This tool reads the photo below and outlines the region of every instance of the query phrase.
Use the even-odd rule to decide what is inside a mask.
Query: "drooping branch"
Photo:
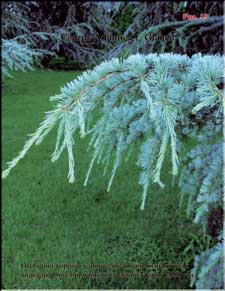
[[[141,148],[141,160],[139,164],[142,169],[140,183],[143,187],[142,210],[144,207],[148,188],[151,183],[158,183],[162,188],[163,184],[160,177],[166,154],[170,147],[171,153],[172,175],[177,175],[179,167],[179,146],[180,142],[178,127],[182,126],[183,114],[185,101],[189,94],[196,96],[197,104],[194,110],[222,102],[220,96],[221,92],[218,87],[220,83],[223,70],[223,62],[220,56],[196,56],[191,59],[186,56],[169,54],[156,55],[156,54],[145,55],[134,55],[122,61],[118,59],[113,59],[98,66],[94,70],[85,72],[75,80],[69,83],[61,89],[61,94],[51,97],[51,100],[56,102],[56,109],[50,112],[47,118],[26,143],[23,149],[15,159],[8,163],[9,167],[3,173],[3,177],[7,176],[13,167],[22,159],[33,144],[40,144],[54,126],[59,123],[55,149],[52,155],[52,161],[57,161],[66,148],[68,153],[69,169],[68,177],[70,182],[74,182],[75,178],[73,150],[73,135],[78,128],[82,137],[86,135],[86,121],[95,111],[100,109],[101,115],[88,131],[88,135],[92,135],[90,145],[93,149],[93,154],[89,169],[84,184],[86,185],[95,162],[104,164],[104,174],[111,160],[113,160],[113,166],[107,190],[110,190],[118,168],[122,163],[124,154],[132,144],[142,137],[142,143],[147,136],[154,150],[145,146]],[[149,165],[144,160],[144,156],[153,155],[149,160]],[[193,107],[189,109],[191,114]]]

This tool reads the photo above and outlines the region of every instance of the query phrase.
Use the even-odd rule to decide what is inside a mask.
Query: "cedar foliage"
[[[133,19],[127,26],[123,33],[129,40],[116,44],[112,51],[113,55],[124,53],[134,53],[138,52],[146,54],[153,52],[161,53],[165,52],[184,53],[190,56],[198,52],[212,54],[223,53],[223,3],[216,1],[205,2],[199,1],[167,1],[149,2],[145,1],[140,3],[128,2],[127,6],[131,7]],[[196,20],[183,20],[183,14],[185,13],[199,17],[204,14],[208,14],[208,19]],[[128,9],[125,4],[122,10]]]
[[[110,2],[36,1],[26,2],[4,1],[2,5],[3,15],[3,37],[8,40],[20,35],[31,38],[33,43],[33,48],[51,51],[64,58],[77,61],[75,67],[86,68],[113,57],[126,57],[130,54],[140,53],[144,54],[170,52],[192,55],[199,52],[212,54],[223,53],[223,3],[215,1],[206,2],[198,1],[190,2],[186,1],[180,2],[174,1],[146,2]],[[183,19],[183,13],[199,16],[205,13],[209,15],[209,19],[192,21]],[[42,63],[47,66],[52,57],[46,56]],[[41,32],[48,38],[41,38],[36,35]],[[114,37],[113,41],[110,37]]]
[[[29,17],[30,10],[32,5],[35,5],[35,2],[29,2],[25,3],[21,2],[2,2],[1,5],[3,14],[2,21],[2,71],[3,77],[12,77],[9,71],[23,70],[21,71],[29,70],[33,69],[35,65],[40,65],[43,57],[47,55],[52,57],[56,55],[54,53],[42,48],[37,46],[37,42],[41,40],[43,41],[49,39],[49,34],[42,32],[31,32],[31,28],[33,24]]]
[[[51,158],[53,162],[58,160],[63,151],[67,149],[69,166],[68,178],[71,183],[75,181],[75,175],[73,149],[74,142],[73,137],[75,130],[80,129],[81,137],[91,134],[90,146],[93,151],[92,160],[83,185],[87,184],[94,162],[103,163],[105,175],[110,159],[114,160],[108,187],[109,191],[118,168],[126,151],[132,147],[138,139],[142,138],[143,142],[137,162],[142,170],[139,181],[143,188],[141,209],[144,209],[148,188],[151,183],[158,183],[160,187],[164,187],[161,177],[161,171],[167,150],[171,156],[171,175],[177,175],[180,161],[182,128],[188,129],[188,120],[184,118],[185,104],[189,97],[194,95],[197,103],[192,109],[193,114],[208,106],[216,108],[214,113],[219,118],[222,113],[222,90],[218,88],[221,82],[223,63],[221,56],[203,56],[198,55],[191,58],[185,56],[172,54],[133,55],[123,61],[119,59],[113,59],[98,66],[92,71],[88,70],[76,79],[63,87],[59,95],[49,98],[57,102],[54,110],[47,112],[45,118],[38,129],[32,134],[17,157],[8,163],[8,167],[3,173],[3,177],[7,176],[13,167],[22,159],[33,144],[40,144],[53,127],[58,123],[58,130],[56,146]],[[215,197],[208,201],[207,197],[210,187],[214,187],[214,180],[219,178],[214,168],[221,169],[219,154],[218,159],[211,165],[213,176],[205,177],[200,171],[203,167],[196,165],[195,180],[198,185],[200,178],[196,174],[203,176],[203,185],[199,192],[201,197],[196,202],[210,203],[222,199],[215,192]],[[96,123],[88,122],[93,112],[99,108],[101,116]],[[189,192],[188,186],[182,181],[180,186]],[[189,153],[190,157],[194,157],[198,148]],[[205,206],[201,206],[198,213],[205,210]],[[206,148],[204,152],[209,160],[209,154]],[[208,127],[203,130],[208,131]],[[205,164],[205,160],[200,160]]]

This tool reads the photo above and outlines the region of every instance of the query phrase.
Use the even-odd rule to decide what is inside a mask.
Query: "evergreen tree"
[[[56,103],[53,110],[46,113],[45,117],[39,128],[29,137],[20,153],[12,161],[8,162],[8,168],[4,170],[2,175],[4,179],[17,164],[26,154],[33,144],[39,145],[54,126],[58,127],[55,149],[51,157],[52,162],[57,161],[65,149],[68,154],[68,178],[70,183],[75,182],[75,162],[73,153],[74,137],[75,130],[79,130],[81,137],[91,136],[89,145],[92,149],[92,158],[84,182],[86,186],[95,162],[100,163],[104,166],[103,175],[107,172],[111,160],[113,162],[107,190],[109,191],[118,169],[124,159],[126,152],[130,152],[138,140],[143,141],[136,161],[141,170],[139,181],[143,188],[141,210],[145,207],[148,189],[152,183],[156,183],[162,188],[166,186],[161,179],[161,173],[166,154],[170,154],[171,160],[171,174],[176,177],[181,166],[185,166],[179,182],[183,195],[189,195],[189,211],[194,210],[195,215],[194,222],[200,223],[205,227],[210,210],[222,204],[222,117],[223,97],[222,92],[223,60],[222,56],[207,56],[195,55],[190,58],[185,55],[167,54],[132,55],[124,60],[115,58],[97,65],[94,70],[88,70],[74,80],[63,87],[60,94],[49,98]],[[213,278],[209,283],[203,279],[209,272],[213,277],[213,270],[203,268],[207,259],[212,267],[216,266],[221,271],[222,266],[219,257],[221,246],[214,248],[196,258],[193,274],[196,274],[200,266],[201,271],[197,278],[196,286],[201,286],[205,282],[204,288],[220,285]],[[186,154],[186,160],[181,158],[183,145],[182,140],[185,135],[198,138],[196,146]],[[99,118],[93,122],[91,118],[96,111],[100,111]],[[221,285],[223,280],[222,276],[216,273]],[[192,283],[196,280],[194,275]]]
[[[186,56],[170,54],[159,55],[151,54],[147,56],[139,55],[133,55],[123,61],[116,59],[100,64],[92,71],[88,70],[76,79],[63,87],[60,94],[50,98],[57,102],[55,109],[47,113],[45,118],[41,125],[25,144],[24,148],[18,156],[9,163],[9,168],[3,172],[5,177],[34,143],[39,144],[51,129],[59,123],[56,147],[52,157],[52,161],[57,160],[65,148],[67,149],[69,158],[69,182],[75,181],[74,171],[74,160],[72,151],[73,141],[73,132],[80,127],[81,136],[88,134],[92,135],[90,144],[93,148],[93,159],[91,163],[91,167],[96,159],[104,164],[113,157],[114,163],[108,189],[109,190],[116,171],[120,164],[124,152],[141,136],[145,136],[144,144],[141,148],[138,163],[143,170],[140,180],[146,194],[147,185],[151,181],[156,182],[162,187],[164,186],[160,177],[161,170],[167,149],[171,148],[172,175],[177,175],[179,163],[179,154],[181,146],[181,140],[178,134],[177,124],[182,121],[184,114],[183,103],[191,95],[195,94],[198,103],[192,111],[200,110],[204,106],[220,104],[222,99],[222,93],[218,86],[221,82],[223,65],[222,58],[218,56],[195,56],[191,59]],[[94,124],[85,125],[87,118],[101,105],[101,118]],[[145,156],[150,154],[151,163],[146,161]],[[90,167],[85,183],[86,185],[90,172]],[[217,111],[221,112],[221,104]],[[115,148],[115,156],[112,154]]]
[[[24,71],[27,70],[31,70],[33,69],[35,65],[40,65],[40,62],[44,55],[48,54],[53,55],[55,55],[54,54],[48,51],[39,49],[33,49],[29,46],[25,44],[20,43],[16,38],[12,39],[2,39],[2,71],[3,77],[7,77],[5,76],[11,77],[10,71],[15,71],[20,70]]]
[[[42,49],[36,45],[38,41],[42,40],[43,41],[49,39],[50,34],[42,32],[34,31],[32,32],[30,28],[34,26],[34,22],[30,21],[29,13],[32,6],[36,6],[38,4],[34,1],[25,3],[21,2],[3,1],[1,4],[3,14],[2,21],[2,71],[3,77],[11,77],[10,71],[16,70],[20,70],[24,71],[33,69],[35,65],[40,65],[42,58],[46,55],[56,56],[55,54],[46,49]]]

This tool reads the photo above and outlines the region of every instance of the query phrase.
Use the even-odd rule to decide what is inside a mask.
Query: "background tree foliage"
[[[2,6],[3,15],[2,19],[3,37],[9,39],[22,35],[20,40],[32,39],[33,47],[50,51],[61,57],[61,61],[55,60],[49,65],[56,68],[58,63],[63,68],[62,63],[70,68],[85,68],[115,56],[127,56],[131,53],[167,52],[184,53],[190,56],[196,53],[223,53],[223,3],[215,1],[211,2],[194,1],[138,2],[102,2],[46,1],[15,2],[11,1],[3,1]],[[183,13],[187,13],[198,17],[202,14],[208,14],[210,18],[203,20],[183,21]],[[43,64],[48,65],[51,58],[47,57]],[[46,37],[40,37],[44,33]]]
[[[223,25],[223,3],[213,2],[189,1],[169,1],[163,2],[144,2],[132,5],[132,3],[127,5],[133,6],[132,12],[133,20],[128,26],[123,35],[129,35],[136,36],[138,40],[127,44],[133,52],[139,51],[144,53],[151,52],[167,52],[172,51],[178,53],[184,53],[191,55],[199,52],[206,53],[222,53],[223,49],[223,35],[222,31]],[[202,21],[183,21],[183,16],[184,12],[197,17],[205,13],[209,15],[209,19]],[[146,41],[145,37],[151,36],[150,41]]]

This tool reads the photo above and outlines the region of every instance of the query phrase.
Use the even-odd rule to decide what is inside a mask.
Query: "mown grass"
[[[67,157],[65,153],[57,163],[50,163],[50,156],[54,148],[55,140],[54,130],[39,147],[34,147],[12,172],[8,178],[3,181],[3,287],[10,289],[71,289],[98,288],[113,289],[117,288],[132,289],[176,288],[180,289],[189,287],[189,279],[183,275],[189,271],[194,253],[184,254],[184,250],[188,243],[189,234],[196,231],[191,219],[186,218],[185,209],[178,208],[179,190],[176,185],[172,187],[170,171],[170,162],[168,158],[163,169],[163,177],[166,187],[162,190],[157,185],[153,185],[149,192],[145,211],[139,211],[141,190],[138,181],[139,170],[135,160],[138,148],[128,163],[123,165],[118,171],[110,192],[106,192],[107,184],[109,177],[103,177],[101,167],[95,166],[87,187],[83,187],[83,183],[90,159],[90,154],[86,151],[88,138],[81,139],[76,135],[74,149],[76,160],[76,181],[73,185],[67,182]],[[6,81],[3,92],[3,168],[5,168],[5,162],[10,160],[21,150],[27,134],[33,132],[39,124],[45,111],[52,109],[49,97],[59,92],[60,87],[77,76],[80,72],[66,72],[34,71],[25,73],[13,73],[14,78]],[[158,269],[153,277],[148,279],[140,274],[153,272],[152,268],[144,269],[136,269],[131,267],[127,269],[116,269],[109,265],[104,267],[86,268],[84,264],[129,264],[174,264],[189,263],[188,268],[182,269],[183,276],[176,278],[169,277],[168,273],[182,270],[167,267],[163,269]],[[43,278],[23,278],[21,274],[26,272],[35,273],[76,273],[111,273],[115,275],[101,275],[96,280],[89,277],[79,278]],[[80,264],[80,269],[26,269],[20,265],[25,263],[61,263]],[[127,272],[140,277],[118,277]],[[162,278],[157,278],[156,273],[161,273]]]

